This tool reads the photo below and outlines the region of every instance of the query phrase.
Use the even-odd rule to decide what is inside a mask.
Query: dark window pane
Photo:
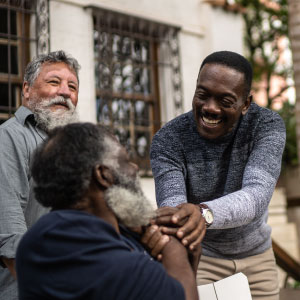
[[[0,9],[0,33],[4,33],[6,34],[8,33],[7,18],[7,9],[1,8]]]
[[[17,33],[16,14],[16,12],[11,10],[10,11],[6,10],[8,9],[0,8],[0,33],[8,34],[9,33],[8,22],[8,13],[10,13],[10,32],[12,35],[16,35]]]
[[[0,106],[8,106],[9,104],[9,99],[8,88],[8,84],[4,83],[0,83]]]
[[[1,106],[0,112],[2,113],[6,113],[8,112],[9,102],[9,98],[8,83],[0,83],[0,108]],[[12,84],[11,87],[11,98],[12,96],[11,106],[13,109],[17,108],[21,98],[21,84]],[[7,110],[6,108],[2,108],[5,107],[7,107]]]
[[[8,46],[6,45],[0,45],[0,72],[3,73],[8,73]]]
[[[10,33],[13,35],[17,35],[17,28],[16,13],[15,11],[10,11]]]
[[[11,46],[11,72],[12,74],[16,74],[16,76],[19,72],[18,71],[18,51],[17,46]]]
[[[8,73],[8,46],[6,45],[0,45],[0,72],[3,73]],[[17,46],[11,46],[13,45],[10,46],[11,52],[11,73],[17,75],[18,73],[18,63]]]

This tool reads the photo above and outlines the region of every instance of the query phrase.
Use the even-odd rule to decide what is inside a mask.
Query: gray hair
[[[59,50],[59,51],[50,52],[50,53],[38,56],[33,59],[27,66],[25,70],[24,78],[24,82],[27,81],[29,86],[32,86],[37,78],[41,70],[42,65],[45,63],[57,63],[62,62],[69,66],[75,73],[78,81],[79,83],[78,71],[79,73],[80,66],[77,60],[64,52],[63,50]]]

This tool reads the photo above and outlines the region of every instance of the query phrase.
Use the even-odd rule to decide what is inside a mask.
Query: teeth
[[[210,124],[215,124],[213,125],[220,123],[221,122],[221,118],[220,120],[212,120],[207,118],[203,116],[202,119],[203,117],[204,122]]]

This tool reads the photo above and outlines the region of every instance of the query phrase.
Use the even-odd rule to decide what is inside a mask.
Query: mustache
[[[49,99],[43,103],[43,107],[46,108],[48,108],[52,106],[53,105],[60,104],[66,107],[70,110],[74,109],[75,107],[72,102],[70,98],[65,98],[61,96],[57,96],[57,97]]]

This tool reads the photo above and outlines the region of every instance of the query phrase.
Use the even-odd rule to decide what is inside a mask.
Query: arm
[[[141,243],[147,248],[150,253],[152,257],[157,258],[157,260],[162,261],[163,258],[162,253],[165,247],[170,240],[170,236],[162,233],[163,227],[159,227],[156,225],[152,225],[147,227],[144,233],[141,238]],[[200,259],[202,249],[200,243],[199,243],[193,247],[193,251],[188,251],[188,258],[191,266],[194,272],[195,278],[197,274],[197,269]]]
[[[235,192],[211,201],[202,203],[207,204],[214,214],[214,222],[209,229],[221,229],[238,227],[249,223],[256,218],[260,218],[266,211],[280,172],[282,154],[285,142],[285,128],[282,119],[277,115],[268,116],[268,120],[261,120],[260,124],[255,133],[255,138],[253,142],[253,147],[243,174],[243,180],[241,189]],[[170,205],[171,206],[176,206],[178,202],[182,203],[187,202],[185,184],[185,175],[182,169],[178,163],[178,155],[174,151],[175,162],[172,158],[172,155],[168,155],[169,151],[165,142],[162,137],[157,137],[153,142],[151,150],[151,163],[155,180],[157,201],[160,206]],[[172,200],[178,196],[175,195],[179,195],[178,200]],[[175,179],[177,184],[173,183]]]
[[[198,295],[197,290],[195,276],[189,261],[188,254],[186,249],[175,237],[170,237],[169,243],[167,243],[162,252],[162,262],[168,274],[179,281],[183,286],[185,291],[186,299],[190,300],[191,299],[198,299]]]
[[[28,183],[24,185],[24,177],[27,181],[28,166],[24,156],[26,152],[25,145],[22,146],[18,144],[15,134],[8,131],[4,127],[0,131],[0,162],[0,191],[0,215],[1,219],[0,226],[0,254],[2,266],[8,268],[14,276],[14,260],[17,246],[20,239],[27,229],[22,207],[22,205],[26,206],[26,198],[28,194]]]
[[[241,189],[235,192],[206,203],[212,210],[214,214],[214,222],[210,228],[213,229],[222,229],[238,227],[248,224],[254,220],[262,217],[266,211],[270,201],[278,178],[280,174],[282,154],[284,149],[285,141],[285,127],[281,118],[277,116],[272,120],[264,121],[257,130],[252,150],[249,157],[244,171],[242,185]]]
[[[178,239],[182,239],[182,243],[192,251],[198,247],[204,236],[205,232],[205,223],[198,206],[191,204],[187,204],[185,179],[186,175],[186,168],[184,163],[185,159],[183,154],[183,150],[178,146],[178,148],[173,146],[181,144],[174,142],[171,148],[166,146],[164,136],[156,135],[152,141],[150,157],[155,181],[156,195],[157,204],[161,207],[157,211],[157,218],[152,222],[158,225],[163,225],[162,233],[172,235],[176,235]]]

